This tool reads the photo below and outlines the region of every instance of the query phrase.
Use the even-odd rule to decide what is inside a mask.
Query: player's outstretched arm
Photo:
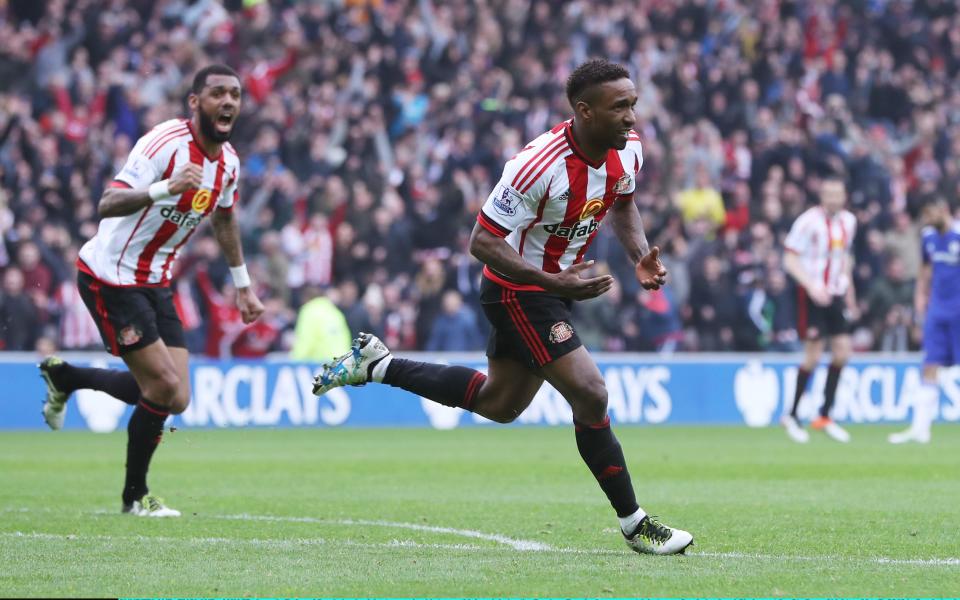
[[[581,279],[580,273],[592,265],[592,261],[578,264],[558,273],[548,273],[527,263],[504,239],[495,236],[477,223],[471,235],[470,251],[473,256],[494,270],[509,277],[518,283],[538,286],[551,293],[577,300],[581,300],[599,296],[609,290],[613,282],[613,277],[609,275]]]
[[[101,218],[120,217],[134,213],[153,203],[147,189],[135,189],[111,187],[105,190],[98,203],[98,214]]]
[[[231,272],[237,292],[237,305],[241,312],[243,322],[249,324],[256,320],[264,311],[264,307],[253,290],[249,276],[244,262],[240,240],[239,226],[233,210],[218,209],[213,211],[212,224],[215,236],[224,254]]]
[[[611,215],[614,231],[635,267],[638,280],[645,289],[655,290],[666,283],[667,272],[659,258],[659,249],[655,248],[651,251],[643,228],[642,219],[636,206],[632,200],[618,200],[612,208]]]
[[[649,246],[638,209],[632,200],[617,200],[611,210],[612,223],[614,231],[628,255],[631,261],[635,264],[639,263],[642,257],[649,253]]]
[[[120,217],[132,214],[157,201],[179,195],[188,190],[199,187],[202,181],[202,170],[198,165],[188,164],[181,168],[169,179],[153,183],[149,187],[141,189],[133,189],[117,187],[108,187],[103,194],[98,204],[98,213],[101,218]]]

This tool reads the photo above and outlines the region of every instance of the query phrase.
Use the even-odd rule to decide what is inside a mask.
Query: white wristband
[[[235,288],[243,288],[250,287],[251,281],[246,265],[244,264],[236,267],[230,267],[230,271]]]
[[[148,189],[148,194],[151,200],[155,202],[169,198],[171,195],[169,188],[169,180],[163,180],[151,184]]]

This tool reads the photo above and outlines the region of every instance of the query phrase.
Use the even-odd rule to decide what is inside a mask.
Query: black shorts
[[[797,318],[797,328],[798,334],[802,340],[815,340],[838,335],[849,334],[851,327],[846,315],[846,304],[843,297],[833,297],[832,302],[826,306],[820,306],[813,302],[802,287],[798,287]]]
[[[545,292],[529,291],[514,291],[483,277],[481,288],[481,301],[483,310],[492,327],[486,355],[492,358],[512,358],[534,369],[547,364],[579,348],[582,344],[571,322],[572,300]]]
[[[161,338],[168,347],[186,347],[183,328],[173,302],[173,291],[168,287],[128,287],[110,286],[81,271],[78,275],[78,286],[81,297],[96,322],[107,350],[117,357],[151,344]]]

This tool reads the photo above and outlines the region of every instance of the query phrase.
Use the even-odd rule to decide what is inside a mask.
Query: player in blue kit
[[[936,198],[924,206],[922,216],[925,226],[922,233],[922,249],[923,263],[917,280],[914,303],[917,319],[923,318],[923,341],[924,359],[922,385],[916,399],[911,426],[907,430],[890,435],[889,442],[897,444],[909,442],[929,443],[931,436],[931,425],[936,416],[939,399],[938,371],[941,366],[951,366],[960,361],[960,221],[954,220],[946,199]]]

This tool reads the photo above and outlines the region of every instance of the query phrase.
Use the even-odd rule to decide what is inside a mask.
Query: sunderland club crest
[[[574,331],[571,325],[563,320],[554,324],[551,328],[549,336],[550,341],[555,344],[559,344],[565,342],[573,337]]]
[[[130,325],[121,329],[117,337],[120,345],[125,346],[129,346],[135,344],[142,339],[142,332],[133,325]]]
[[[624,194],[628,192],[632,189],[633,184],[633,180],[631,175],[626,173],[621,176],[615,184],[612,191],[616,194]]]

